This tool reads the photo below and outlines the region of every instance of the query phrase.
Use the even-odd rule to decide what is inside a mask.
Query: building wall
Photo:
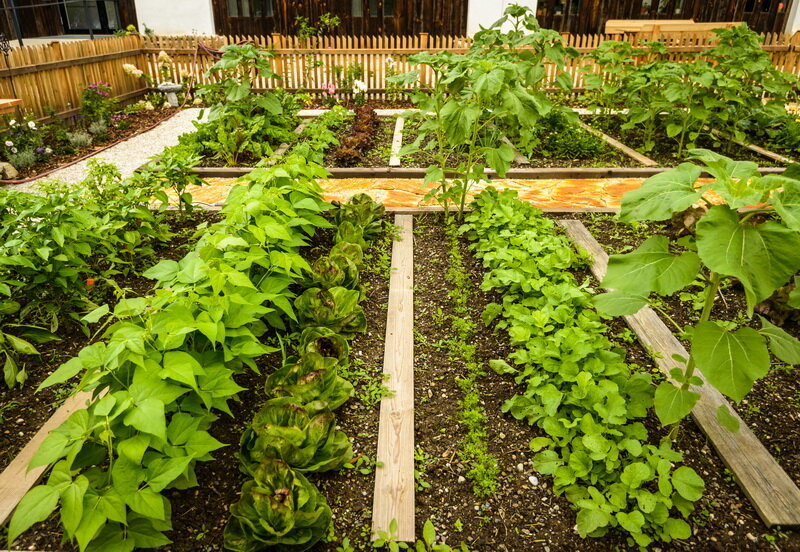
[[[339,17],[341,22],[335,29],[325,32],[326,35],[338,35],[343,36],[378,35],[393,36],[414,35],[424,32],[433,35],[463,36],[466,31],[467,2],[483,0],[255,0],[213,0],[216,32],[222,35],[262,35],[276,33],[284,35],[296,35],[298,28],[296,17],[301,16],[307,18],[311,25],[317,26],[321,15],[330,14]]]
[[[159,35],[189,35],[193,34],[206,35],[215,35],[215,25],[212,4],[212,0],[136,0],[136,12],[141,32],[145,25]]]
[[[537,0],[469,0],[467,19],[467,32],[470,37],[480,30],[480,27],[487,27],[502,17],[504,11],[508,5],[514,3],[532,8],[535,13],[537,6]]]
[[[800,0],[794,0],[787,17],[785,32],[792,33],[800,32]]]

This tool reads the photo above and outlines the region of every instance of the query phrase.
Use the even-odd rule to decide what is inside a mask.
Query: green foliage
[[[340,106],[334,107],[310,121],[300,135],[297,143],[290,149],[289,154],[302,156],[312,162],[323,164],[325,153],[329,148],[340,145],[336,135],[337,130],[343,128],[346,123],[352,119],[352,112]]]
[[[256,415],[241,439],[240,459],[246,472],[255,477],[256,468],[265,458],[275,458],[283,461],[296,470],[306,472],[326,471],[339,469],[352,458],[352,447],[345,433],[336,430],[335,416],[324,402],[310,402],[303,406],[294,403],[294,397],[271,399]]]
[[[309,353],[300,358],[290,357],[286,364],[267,378],[265,389],[269,395],[277,397],[292,397],[300,404],[304,405],[316,401],[324,402],[333,411],[353,395],[353,385],[338,375],[339,361],[331,357],[324,357],[315,353]]]
[[[180,144],[206,157],[223,160],[229,166],[237,165],[244,157],[256,162],[272,154],[274,148],[284,142],[291,142],[297,137],[292,131],[298,124],[296,113],[299,108],[298,99],[282,90],[256,94],[252,92],[253,78],[281,78],[271,70],[272,53],[261,50],[252,44],[223,46],[223,57],[207,71],[206,76],[215,80],[201,86],[197,91],[211,106],[207,123],[194,121],[197,131],[183,136],[179,139]]]
[[[267,548],[283,552],[301,552],[309,549],[326,534],[331,520],[331,512],[323,496],[304,476],[279,460],[267,458],[257,467],[253,479],[244,484],[239,502],[231,507],[232,517],[224,529],[224,547],[235,552],[253,552]]]
[[[189,149],[179,145],[167,148],[145,169],[136,173],[133,178],[136,186],[157,186],[161,188],[174,190],[178,197],[178,204],[179,214],[193,211],[192,196],[186,189],[190,186],[201,186],[207,184],[202,178],[193,172],[193,168],[201,163],[202,157]]]
[[[321,214],[327,209],[314,178],[319,169],[294,158],[290,164],[253,171],[248,177],[249,184],[234,186],[222,211],[224,219],[208,228],[193,251],[179,261],[161,261],[144,274],[158,281],[153,297],[122,300],[110,314],[103,339],[86,347],[43,382],[44,388],[82,374],[76,390],[95,389],[95,397],[86,408],[77,411],[47,438],[31,462],[33,466],[55,464],[47,483],[34,489],[12,518],[11,542],[44,513],[42,503],[49,508],[55,495],[66,540],[77,542],[81,551],[156,547],[170,543],[163,533],[171,528],[169,502],[165,491],[196,486],[195,463],[212,459],[211,453],[223,445],[207,432],[219,413],[231,414],[227,403],[241,390],[233,376],[247,367],[256,369],[255,357],[277,350],[260,341],[270,328],[284,330],[294,317],[291,286],[300,281],[309,267],[298,251],[319,228],[331,226]],[[296,507],[302,508],[309,496],[306,492]],[[264,477],[274,482],[274,473]]]
[[[591,306],[591,298],[585,289],[577,286],[568,270],[580,262],[566,238],[556,233],[555,224],[526,202],[519,201],[512,190],[501,193],[491,187],[478,196],[462,230],[474,242],[475,253],[487,269],[482,288],[502,293],[502,304],[491,305],[484,314],[486,323],[499,319],[495,327],[506,331],[515,350],[506,361],[493,362],[491,367],[499,373],[512,375],[526,390],[503,404],[503,410],[542,429],[548,435],[531,440],[535,469],[552,476],[556,492],[563,493],[578,510],[576,527],[581,536],[602,536],[615,527],[626,531],[634,543],[644,548],[655,539],[666,541],[687,538],[692,531],[683,518],[691,513],[702,489],[702,481],[689,467],[672,468],[682,457],[665,438],[658,446],[650,444],[648,432],[642,422],[654,400],[650,375],[635,373],[605,335],[607,329]]]
[[[114,110],[117,100],[111,96],[112,88],[110,84],[103,82],[96,82],[83,88],[81,98],[80,115],[87,125],[101,121],[108,122]]]
[[[705,284],[703,309],[698,324],[686,330],[691,342],[691,354],[684,369],[672,370],[674,382],[662,381],[656,394],[656,412],[664,425],[676,423],[689,414],[699,398],[698,394],[689,390],[690,385],[701,385],[703,381],[694,375],[695,369],[700,369],[710,384],[735,401],[740,401],[751,389],[756,380],[766,375],[770,366],[769,349],[784,362],[797,364],[800,360],[793,352],[800,349],[800,342],[764,320],[760,331],[745,327],[734,329],[727,322],[710,319],[722,277],[736,278],[744,288],[748,317],[752,317],[756,305],[790,282],[800,268],[797,251],[800,246],[800,166],[794,164],[781,175],[760,176],[755,163],[737,162],[707,150],[690,150],[691,159],[698,161],[713,178],[710,182],[699,185],[700,166],[688,163],[649,179],[640,188],[623,196],[620,218],[624,221],[665,220],[688,208],[708,191],[716,192],[725,202],[710,206],[696,224],[696,236],[689,243],[690,251],[674,254],[666,237],[651,237],[634,252],[612,256],[603,286],[616,290],[598,297],[598,307],[612,315],[631,314],[645,304],[650,294],[671,295],[691,285],[700,277]],[[727,409],[719,413],[720,422],[734,430],[736,425]],[[741,214],[739,208],[759,204],[757,209]]]
[[[503,177],[514,158],[514,148],[500,140],[503,128],[518,128],[518,134],[528,141],[538,122],[555,108],[542,90],[550,84],[545,67],[546,62],[555,66],[555,84],[564,89],[571,88],[571,79],[564,69],[566,58],[577,54],[565,46],[559,33],[541,28],[530,8],[510,6],[503,17],[489,28],[476,33],[470,51],[464,55],[445,52],[416,54],[410,58],[411,63],[429,66],[436,77],[436,83],[430,93],[419,91],[410,98],[420,111],[410,118],[421,118],[418,138],[401,150],[401,156],[413,153],[432,136],[436,142],[436,165],[429,167],[425,181],[436,185],[431,194],[446,204],[452,200],[458,205],[463,216],[467,193],[473,182],[486,181],[485,168],[491,168]],[[407,84],[417,80],[419,70],[389,79],[398,84]],[[456,153],[466,158],[455,166],[451,161]],[[503,32],[500,27],[508,21],[512,26],[513,31]],[[457,176],[452,180],[444,176],[451,172]]]

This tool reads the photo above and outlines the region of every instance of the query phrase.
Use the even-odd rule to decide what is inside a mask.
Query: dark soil
[[[391,146],[393,137],[396,117],[381,117],[379,126],[375,135],[374,141],[370,147],[362,153],[360,162],[350,165],[350,167],[388,167],[391,151]],[[342,165],[337,162],[334,154],[336,147],[335,146],[326,151],[324,163],[325,167],[341,167]],[[350,128],[348,124],[337,131],[337,137],[340,143],[346,137],[350,134]]]
[[[378,405],[379,396],[369,392],[383,372],[383,359],[388,297],[388,273],[384,263],[390,249],[390,239],[367,251],[367,269],[360,275],[367,297],[361,302],[368,322],[367,333],[354,338],[351,343],[351,369],[361,376],[348,378],[356,387],[356,395],[336,411],[338,428],[345,432],[353,443],[355,464],[360,456],[370,460],[358,462],[355,469],[344,469],[334,473],[306,474],[318,486],[332,508],[336,541],[317,544],[313,552],[334,552],[342,538],[349,537],[352,543],[359,540],[366,545],[369,537],[374,477],[371,471],[377,449]],[[182,491],[172,490],[168,497],[172,504],[173,530],[167,535],[174,543],[162,550],[175,552],[222,551],[223,528],[229,517],[229,506],[237,502],[245,477],[239,470],[239,461],[236,457],[240,437],[247,425],[266,398],[263,387],[266,375],[281,365],[281,354],[277,353],[257,359],[261,375],[249,371],[236,377],[236,382],[247,389],[239,394],[239,400],[231,403],[232,418],[225,415],[215,422],[209,432],[227,446],[213,453],[215,461],[198,463],[195,469],[200,486]],[[16,540],[16,546],[21,549],[76,552],[76,548],[60,544],[61,530],[54,516]],[[331,232],[320,232],[305,256],[311,260],[331,247]],[[360,470],[369,468],[370,474],[361,474]]]
[[[647,152],[643,151],[644,142],[642,130],[638,127],[628,131],[623,131],[619,128],[625,122],[621,116],[609,116],[596,115],[583,117],[586,123],[616,139],[656,161],[662,166],[674,166],[685,161],[688,154],[678,157],[676,156],[677,144],[675,140],[667,137],[662,130],[656,132],[654,149]],[[711,150],[735,160],[752,161],[757,163],[761,166],[782,166],[784,165],[748,149],[731,143],[730,151],[725,151],[726,141],[722,140],[716,141],[705,135],[699,138],[696,147]]]
[[[92,342],[77,325],[63,324],[58,333],[62,340],[36,346],[41,354],[40,358],[29,361],[26,366],[29,378],[22,387],[8,389],[4,383],[0,384],[0,470],[6,467],[20,450],[71,392],[73,384],[67,383],[45,389],[40,392],[35,391],[39,384],[62,364]],[[155,258],[138,272],[142,272],[151,265],[165,259],[177,260],[183,257],[194,240],[192,236],[197,225],[204,222],[213,222],[219,219],[219,213],[196,209],[190,218],[181,220],[171,214],[167,221],[174,236],[170,242],[155,248]],[[126,292],[126,298],[146,296],[152,287],[154,281],[135,275],[115,280],[118,286]],[[98,282],[98,295],[93,300],[99,304],[107,303],[112,304],[117,301],[110,286],[102,286],[102,282]],[[91,334],[96,333],[97,327],[89,327]]]
[[[444,277],[447,260],[446,238],[440,217],[429,216],[416,218],[417,229],[424,228],[416,237],[415,254],[417,259],[415,281],[417,309],[415,315],[417,445],[429,456],[423,478],[431,487],[417,495],[419,530],[426,519],[431,519],[452,546],[463,540],[474,550],[482,552],[497,551],[521,552],[532,550],[603,552],[614,550],[634,550],[616,533],[600,539],[580,539],[574,530],[575,515],[565,498],[553,495],[551,478],[535,473],[530,464],[529,439],[543,434],[538,430],[499,412],[500,404],[522,390],[510,378],[496,375],[490,370],[478,382],[486,411],[490,445],[500,464],[501,478],[498,492],[485,499],[474,497],[469,480],[459,483],[459,476],[466,476],[466,468],[458,462],[459,442],[466,432],[455,419],[460,392],[454,380],[466,375],[463,367],[451,361],[447,353],[435,344],[452,336],[450,329],[436,321],[452,312],[445,290],[449,287]],[[693,422],[688,421],[684,427],[678,447],[685,452],[685,462],[705,478],[707,490],[691,520],[695,536],[686,541],[655,544],[650,548],[665,551],[800,551],[800,533],[793,531],[767,530],[724,466]],[[486,304],[498,298],[479,290],[483,272],[477,261],[465,254],[465,262],[473,278],[470,303],[479,330],[476,340],[479,362],[485,366],[488,360],[504,356],[509,352],[506,337],[483,328],[479,316]],[[628,337],[624,322],[618,319],[610,322],[610,338],[628,350],[628,361],[650,371],[658,371],[645,351]],[[665,433],[652,413],[645,421],[655,443]],[[588,270],[575,273],[578,282],[591,278]]]
[[[133,136],[171,117],[181,109],[179,108],[163,108],[152,111],[142,110],[129,115],[127,120],[130,124],[130,127],[123,129],[108,127],[108,136],[106,140],[100,141],[95,138],[90,146],[78,149],[74,154],[62,155],[54,155],[30,167],[19,170],[18,180],[32,178],[51,170],[59,168],[73,161],[93,153],[113,143]],[[47,145],[52,147],[52,143]]]

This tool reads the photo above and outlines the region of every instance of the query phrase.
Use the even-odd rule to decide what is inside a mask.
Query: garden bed
[[[800,369],[788,366],[772,356],[771,369],[767,376],[757,381],[754,388],[737,408],[737,412],[796,484],[800,486]],[[681,230],[681,223],[636,223],[631,225],[617,222],[607,214],[592,214],[573,217],[580,219],[610,254],[629,252],[651,236],[662,235],[677,239]],[[695,324],[699,318],[702,301],[700,296],[690,291],[683,291],[664,299],[658,305],[680,326]],[[731,283],[721,292],[725,300],[716,304],[711,316],[724,320],[735,320],[746,311],[746,299],[742,287],[737,283]],[[800,317],[795,314],[770,309],[770,302],[765,302],[755,310],[796,338],[800,338]],[[758,319],[754,318],[748,325],[753,328],[759,327]],[[682,339],[685,346],[688,340]],[[676,329],[671,327],[678,337]]]
[[[16,182],[20,180],[27,181],[45,176],[51,172],[72,164],[84,158],[95,154],[117,143],[141,133],[170,118],[178,112],[181,108],[162,108],[151,111],[144,109],[127,115],[127,121],[131,125],[123,129],[109,126],[107,130],[107,138],[102,141],[95,139],[90,146],[79,148],[73,153],[60,155],[56,154],[25,169],[20,169],[18,178],[13,181],[0,181],[0,185],[4,182]]]
[[[656,161],[662,166],[667,167],[674,166],[684,161],[687,154],[686,150],[680,158],[676,156],[676,147],[672,139],[663,134],[663,130],[657,131],[655,137],[655,146],[651,151],[643,152],[644,140],[641,126],[628,131],[622,131],[620,127],[625,121],[621,116],[610,116],[597,115],[582,117],[588,124],[639,151]],[[763,167],[780,167],[786,165],[723,138],[715,140],[705,135],[698,139],[696,147],[708,149],[727,156],[735,160],[752,161]],[[722,147],[725,143],[730,143],[730,150]]]
[[[351,365],[342,375],[348,378],[356,387],[355,395],[337,413],[337,426],[352,440],[354,452],[353,468],[326,473],[310,474],[310,479],[318,485],[333,510],[336,539],[348,537],[353,541],[367,542],[372,500],[373,475],[378,423],[378,404],[382,395],[383,348],[388,298],[389,254],[392,232],[387,230],[383,237],[367,253],[369,266],[360,276],[367,293],[362,303],[368,323],[367,333],[357,336],[351,343]],[[222,415],[209,432],[227,446],[213,453],[216,460],[197,464],[197,477],[201,485],[184,491],[172,490],[168,496],[172,503],[173,530],[167,535],[174,543],[158,550],[222,550],[222,530],[229,518],[229,507],[238,500],[245,476],[239,471],[239,439],[255,413],[265,401],[264,378],[282,364],[280,352],[259,358],[260,375],[250,370],[236,377],[236,383],[246,389],[231,406],[233,416]],[[78,548],[62,546],[59,524],[52,517],[18,539],[16,546],[48,551],[74,551]],[[330,248],[332,232],[321,232],[305,252],[309,262]],[[327,546],[319,545],[313,550],[334,552],[336,543]]]
[[[56,369],[97,338],[95,324],[89,327],[91,337],[87,337],[78,326],[65,324],[58,333],[61,340],[36,346],[42,356],[38,359],[33,357],[27,362],[28,380],[21,386],[10,389],[4,385],[0,388],[0,471],[5,468],[18,452],[39,429],[44,422],[72,391],[72,386],[68,383],[47,388],[37,393],[36,387]],[[166,259],[178,260],[184,255],[193,242],[194,229],[201,223],[212,223],[220,217],[217,213],[197,209],[185,220],[181,220],[173,213],[167,219],[170,229],[175,235],[169,243],[155,247],[155,256],[153,263]],[[153,284],[153,280],[139,276],[132,276],[118,279],[115,283],[126,293],[125,298],[142,297],[149,293]],[[108,303],[112,304],[119,300],[111,287],[104,287],[94,299],[98,304]]]

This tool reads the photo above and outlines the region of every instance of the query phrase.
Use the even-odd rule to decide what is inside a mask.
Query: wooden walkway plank
[[[723,132],[712,128],[711,132],[714,136],[732,141],[739,146],[744,147],[761,155],[779,162],[788,164],[795,163],[795,160],[786,156],[780,154],[766,149],[757,145],[748,143],[738,140]]]
[[[413,268],[413,217],[409,215],[395,215],[395,222],[400,228],[398,237],[393,244],[383,371],[388,376],[386,386],[394,392],[391,396],[384,396],[381,400],[377,452],[377,462],[373,506],[372,532],[374,538],[377,531],[389,532],[390,523],[396,519],[397,527],[396,537],[402,541],[415,541],[414,425]]]
[[[517,149],[515,145],[511,142],[507,136],[503,136],[502,141],[513,149],[515,153],[515,158],[513,162],[519,165],[530,165],[530,160]]]
[[[695,374],[704,380],[703,387],[692,386],[691,390],[701,395],[692,413],[694,419],[710,441],[767,526],[800,526],[800,490],[730,405],[722,394],[705,381],[700,371],[696,369]],[[673,359],[674,354],[688,359],[689,353],[651,308],[645,307],[633,315],[624,316],[625,320],[647,349],[657,353],[655,360],[661,370],[667,375],[674,368],[685,369],[684,365]],[[563,220],[559,223],[565,228],[567,234],[575,243],[588,252],[593,260],[590,268],[599,281],[605,276],[609,256],[581,222],[576,220]],[[716,410],[719,405],[727,405],[731,413],[740,422],[739,432],[733,433],[721,426],[716,419]]]
[[[659,165],[659,163],[651,159],[636,151],[615,139],[598,130],[591,127],[584,123],[579,121],[580,126],[589,132],[601,138],[607,143],[646,167],[655,167]]]
[[[51,431],[57,428],[74,412],[85,407],[86,403],[92,396],[92,392],[81,392],[68,398],[60,408],[58,408],[0,475],[0,526],[5,524],[22,498],[38,481],[49,466],[38,467],[28,471],[28,466],[32,458]]]
[[[389,162],[389,167],[397,167],[401,166],[400,150],[402,146],[403,138],[403,132],[405,119],[401,116],[397,116],[391,147],[391,154]]]

